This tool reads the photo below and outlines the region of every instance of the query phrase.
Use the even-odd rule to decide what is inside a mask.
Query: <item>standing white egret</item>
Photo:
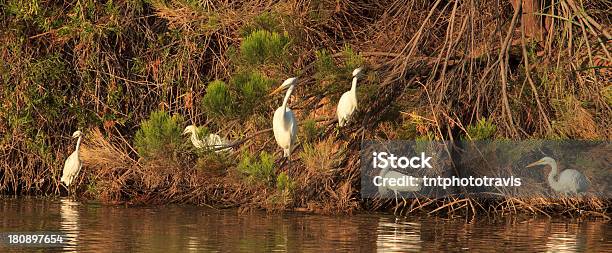
[[[289,157],[296,140],[297,139],[298,123],[292,111],[287,105],[289,99],[294,89],[298,79],[294,77],[286,80],[275,90],[270,94],[275,94],[287,88],[288,88],[281,106],[275,110],[273,118],[273,130],[275,139],[277,143],[283,150],[284,157]]]
[[[555,181],[555,177],[558,173],[557,163],[553,158],[545,157],[537,161],[526,166],[527,167],[531,167],[539,165],[548,165],[551,167],[551,171],[548,175],[548,183],[553,190],[557,192],[564,193],[571,193],[575,194],[580,193],[586,191],[589,186],[589,182],[585,176],[576,170],[572,169],[568,169],[564,170],[560,173],[557,181]]]
[[[216,134],[209,134],[208,137],[203,140],[199,138],[197,133],[198,129],[196,125],[191,125],[184,128],[183,134],[191,133],[190,139],[193,145],[198,149],[203,148],[207,148],[214,149],[225,146],[229,145],[229,141],[226,139]],[[233,148],[226,148],[224,149],[215,150],[216,153],[220,152],[229,151]]]
[[[63,170],[61,181],[68,187],[71,183],[77,176],[82,167],[82,163],[80,159],[79,153],[79,149],[82,138],[82,131],[75,131],[72,136],[72,138],[78,138],[75,151],[66,159]]]
[[[357,78],[361,76],[363,70],[361,67],[356,69],[352,73],[353,76],[351,89],[343,94],[340,99],[337,107],[337,111],[338,123],[341,128],[350,120],[353,113],[358,108],[357,95]]]

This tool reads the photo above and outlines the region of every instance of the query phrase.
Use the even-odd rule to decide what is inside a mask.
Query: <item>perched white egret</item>
[[[210,134],[203,140],[199,138],[197,133],[198,129],[196,125],[191,125],[184,128],[183,134],[191,133],[190,139],[193,145],[198,149],[202,148],[206,148],[215,149],[229,145],[229,141],[227,139],[220,136],[216,134]],[[230,146],[229,148],[215,150],[216,153],[221,152],[233,150]]]
[[[82,165],[79,154],[79,149],[82,138],[82,131],[75,131],[72,136],[72,138],[78,138],[75,151],[66,159],[63,170],[61,181],[68,187],[71,183],[77,176],[81,169]]]
[[[199,148],[197,149],[203,148],[206,146],[202,140],[201,141],[197,135],[197,126],[193,125],[188,125],[184,130],[182,134],[184,135],[190,133],[191,133],[191,135],[190,139],[194,147]]]
[[[421,190],[422,184],[422,178],[413,177],[414,179],[412,180],[414,184],[411,184],[410,179],[409,181],[410,176],[401,173],[396,171],[389,170],[389,166],[382,168],[379,174],[381,182],[379,183],[387,182],[391,179],[396,180],[402,178],[406,179],[406,185],[382,185],[378,186],[378,190],[381,197],[386,196],[391,190],[395,195],[397,200],[397,195],[402,192],[416,192]]]
[[[293,77],[286,80],[275,90],[270,94],[275,94],[285,89],[287,89],[282,105],[275,110],[273,118],[273,130],[275,139],[278,145],[283,149],[284,157],[289,157],[296,140],[297,139],[298,123],[293,113],[287,104],[297,82],[297,78]]]
[[[230,151],[234,149],[230,147],[222,149],[217,149],[218,148],[224,147],[229,145],[230,144],[228,140],[227,139],[216,134],[209,134],[207,138],[206,137],[206,142],[210,148],[216,149],[215,151],[216,153],[221,152]]]
[[[353,76],[351,89],[343,94],[340,99],[337,107],[337,111],[338,123],[340,127],[344,126],[350,120],[353,113],[358,108],[357,97],[357,80],[361,75],[364,69],[360,68],[356,68],[352,73]]]
[[[551,171],[548,175],[548,183],[553,190],[557,192],[564,193],[571,193],[575,194],[580,193],[586,191],[589,186],[589,182],[585,176],[576,170],[572,169],[568,169],[564,170],[560,173],[557,181],[554,180],[558,173],[557,163],[553,158],[545,157],[537,161],[526,166],[527,167],[531,167],[539,165],[548,165],[551,167]]]

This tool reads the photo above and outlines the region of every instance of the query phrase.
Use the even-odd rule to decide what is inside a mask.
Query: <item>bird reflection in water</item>
[[[62,242],[66,245],[64,250],[70,252],[76,252],[76,248],[78,239],[79,229],[79,213],[78,209],[79,207],[79,203],[75,201],[68,199],[60,199],[60,214],[61,218],[60,229],[66,236],[67,241]]]
[[[379,252],[418,252],[422,251],[421,242],[422,244],[420,233],[421,227],[421,223],[417,221],[407,222],[409,221],[402,221],[398,219],[390,217],[380,217],[378,224],[376,245]]]

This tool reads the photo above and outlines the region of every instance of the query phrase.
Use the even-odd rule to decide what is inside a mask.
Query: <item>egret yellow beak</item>
[[[268,95],[273,95],[278,93],[282,91],[283,90],[285,89],[281,86],[280,86],[277,88]]]
[[[533,167],[538,165],[542,165],[540,163],[541,161],[539,160],[526,166],[526,168]]]

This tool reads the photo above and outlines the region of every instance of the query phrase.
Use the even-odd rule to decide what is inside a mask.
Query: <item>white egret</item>
[[[227,139],[216,134],[209,134],[207,138],[206,137],[206,141],[207,145],[215,150],[216,148],[215,152],[221,152],[230,151],[234,149],[230,147],[222,149],[217,149],[218,148],[225,147],[229,145],[230,144],[228,140]]]
[[[270,94],[275,94],[287,88],[288,88],[281,106],[275,110],[273,118],[273,130],[275,139],[277,143],[283,150],[284,157],[289,157],[297,138],[298,123],[293,113],[287,104],[297,82],[297,78],[293,77],[286,80],[275,90]]]
[[[343,94],[340,99],[337,107],[337,111],[338,123],[340,127],[344,126],[350,120],[353,113],[358,107],[356,89],[357,91],[357,78],[361,76],[363,69],[361,68],[356,68],[352,73],[353,76],[351,89]]]
[[[198,129],[196,125],[191,125],[184,128],[183,134],[191,133],[190,139],[193,145],[198,149],[205,148],[215,149],[229,145],[229,141],[227,139],[220,136],[216,134],[210,134],[203,140],[198,137]],[[215,150],[216,153],[220,152],[229,151],[233,149],[231,147],[229,148]]]
[[[589,186],[589,182],[585,176],[576,170],[572,169],[568,169],[564,170],[560,173],[557,181],[554,180],[558,173],[557,163],[553,158],[545,157],[537,161],[526,166],[527,167],[531,167],[539,165],[548,165],[551,167],[551,171],[548,175],[548,183],[553,190],[557,192],[564,193],[571,193],[575,194],[580,193],[586,191]]]
[[[378,190],[381,197],[386,196],[391,190],[395,195],[397,202],[397,195],[402,192],[416,192],[421,190],[422,184],[422,178],[414,177],[410,180],[411,176],[406,175],[396,171],[389,170],[389,166],[385,166],[387,167],[383,167],[379,173],[380,178],[380,182],[382,185],[378,186]],[[404,185],[390,185],[390,181],[398,182],[398,179],[406,180]]]
[[[82,165],[79,154],[79,149],[82,138],[82,131],[75,131],[72,136],[72,138],[78,138],[75,151],[66,159],[63,170],[61,181],[68,187],[71,183],[77,176],[81,169]]]

